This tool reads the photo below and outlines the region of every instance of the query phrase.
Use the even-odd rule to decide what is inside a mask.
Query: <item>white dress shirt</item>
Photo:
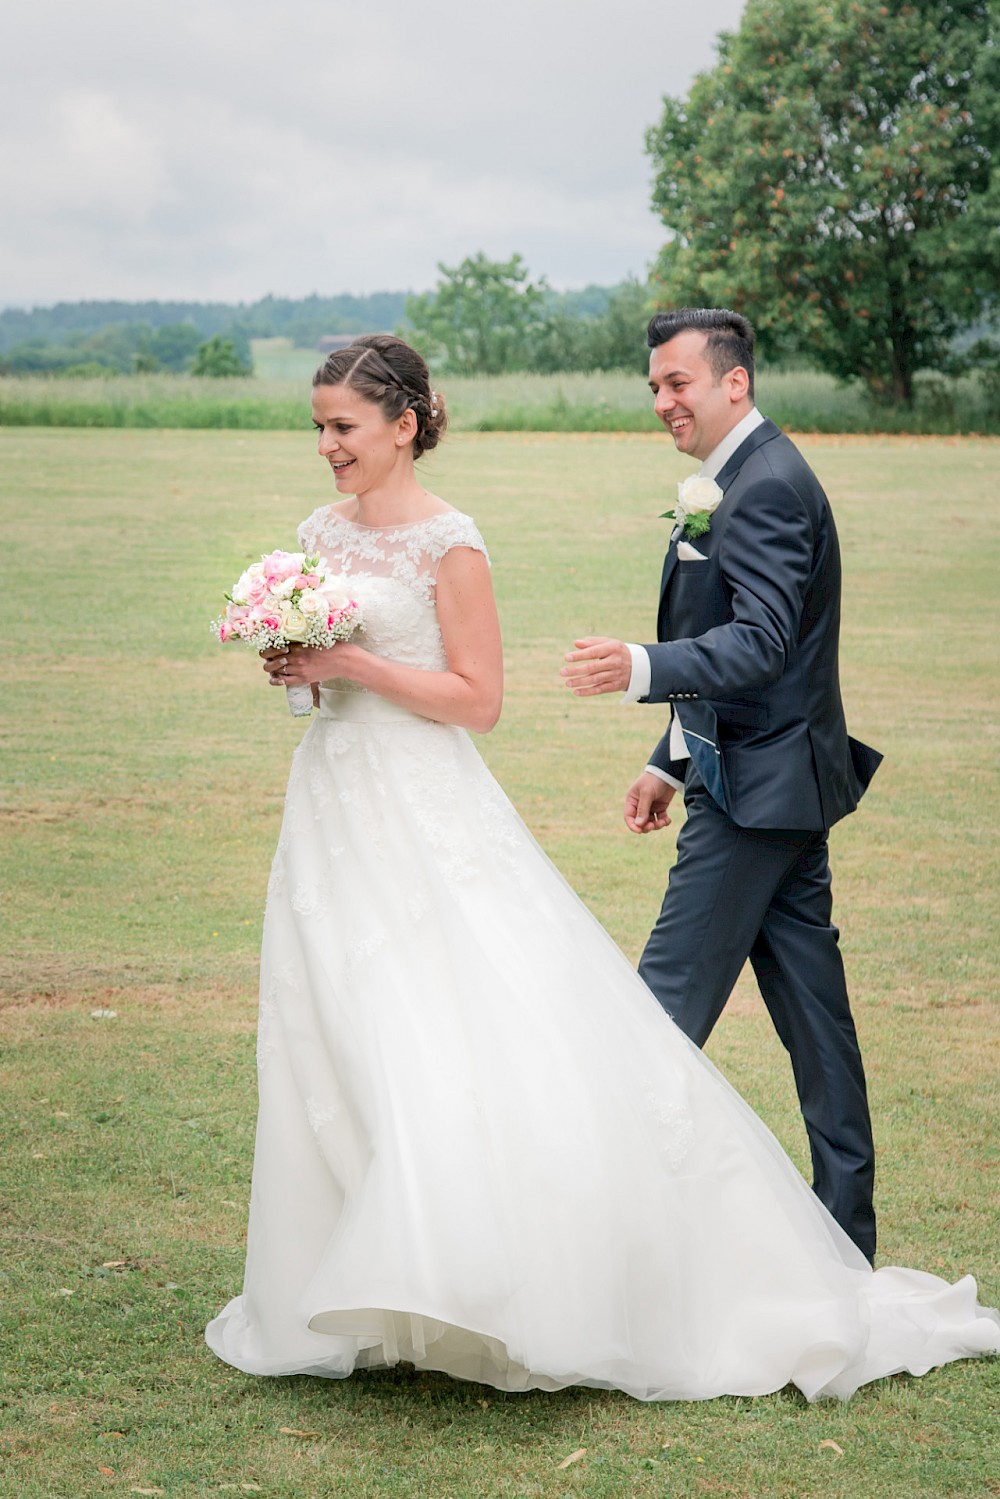
[[[724,437],[701,464],[698,476],[715,479],[728,461],[750,434],[762,424],[765,418],[754,406]],[[651,666],[647,650],[641,645],[626,642],[632,661],[630,680],[623,699],[627,703],[636,703],[647,696],[651,686]],[[689,752],[685,743],[677,707],[673,705],[670,729],[670,755],[673,760],[689,759]],[[682,783],[655,766],[647,765],[646,770],[678,789],[682,789]]]

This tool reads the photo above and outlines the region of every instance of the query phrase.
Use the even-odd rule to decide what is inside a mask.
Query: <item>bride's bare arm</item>
[[[324,650],[294,646],[286,653],[288,664],[280,683],[321,682],[336,678],[346,679],[433,720],[455,724],[477,732],[488,732],[498,720],[502,703],[503,675],[501,638],[487,561],[482,553],[468,547],[453,547],[440,562],[436,582],[436,609],[449,669],[437,672],[406,666],[378,656],[353,643],[345,642]]]

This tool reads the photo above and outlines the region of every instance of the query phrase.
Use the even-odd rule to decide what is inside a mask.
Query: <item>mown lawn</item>
[[[305,1379],[253,1381],[216,1362],[202,1344],[202,1325],[239,1287],[254,1124],[255,967],[263,894],[290,750],[301,732],[248,654],[213,643],[207,622],[240,566],[266,548],[290,544],[296,521],[330,497],[309,433],[14,430],[0,431],[9,633],[2,714],[2,1097],[0,1494],[32,1499],[141,1493],[433,1499],[695,1495],[867,1499],[1000,1493],[994,1450],[1000,1362],[969,1363],[864,1389],[849,1405],[808,1407],[797,1395],[645,1407],[614,1393],[511,1396],[402,1369],[336,1383]],[[881,1260],[979,1278],[982,1300],[1000,1305],[998,1166],[998,597],[997,441],[827,438],[802,444],[827,485],[840,524],[846,572],[843,678],[851,729],[887,754],[868,799],[832,837],[838,914],[868,1069],[880,1163]],[[490,544],[507,648],[505,718],[480,747],[543,844],[630,956],[636,956],[659,904],[675,834],[634,840],[620,823],[621,794],[660,732],[659,710],[573,700],[557,679],[561,653],[577,632],[649,638],[671,485],[688,468],[663,436],[456,435],[426,463],[426,482],[477,518]],[[742,982],[709,1051],[804,1166],[804,1142],[786,1061],[750,986]]]

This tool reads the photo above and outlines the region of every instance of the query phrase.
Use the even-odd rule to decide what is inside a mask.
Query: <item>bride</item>
[[[398,339],[376,334],[330,356],[315,377],[312,414],[341,500],[314,513],[300,528],[300,545],[349,579],[366,617],[363,641],[265,654],[273,684],[313,683],[319,712],[296,750],[269,888],[262,951],[258,1052],[260,1097],[244,1289],[208,1326],[206,1339],[219,1358],[250,1374],[340,1376],[402,1360],[508,1390],[584,1385],[619,1389],[645,1401],[767,1393],[794,1381],[808,1399],[849,1396],[863,1383],[903,1369],[918,1375],[947,1360],[1000,1349],[1000,1317],[978,1306],[971,1277],[953,1286],[917,1270],[869,1267],[749,1108],[670,1019],[538,847],[464,732],[489,730],[500,713],[503,660],[484,544],[473,522],[421,486],[413,462],[438,443],[447,418],[420,356]]]

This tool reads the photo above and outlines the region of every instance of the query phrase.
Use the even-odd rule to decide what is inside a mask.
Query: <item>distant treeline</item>
[[[12,374],[190,372],[200,347],[210,339],[229,340],[241,359],[249,362],[251,338],[287,337],[297,346],[314,348],[323,335],[395,330],[407,323],[408,292],[386,292],[362,296],[283,298],[268,296],[251,303],[156,301],[71,301],[27,310],[10,308],[0,311],[0,372]],[[599,318],[605,315],[617,288],[593,287],[562,293],[546,290],[548,309],[561,321]]]
[[[88,337],[110,328],[141,325],[153,331],[183,324],[196,330],[202,341],[217,335],[230,336],[233,328],[242,330],[246,338],[284,336],[303,346],[310,345],[325,333],[358,332],[392,328],[403,318],[407,293],[386,292],[359,297],[349,295],[287,299],[268,296],[252,303],[158,301],[136,302],[112,301],[61,302],[52,306],[25,310],[10,308],[0,311],[0,355],[20,344],[38,342],[61,344],[78,335]]]
[[[0,355],[0,375],[70,375],[78,377],[151,373],[155,372],[250,376],[254,371],[250,342],[241,328],[233,327],[206,338],[190,323],[167,324],[155,329],[147,323],[112,323],[93,332],[73,329],[59,343],[38,337],[19,342]]]

